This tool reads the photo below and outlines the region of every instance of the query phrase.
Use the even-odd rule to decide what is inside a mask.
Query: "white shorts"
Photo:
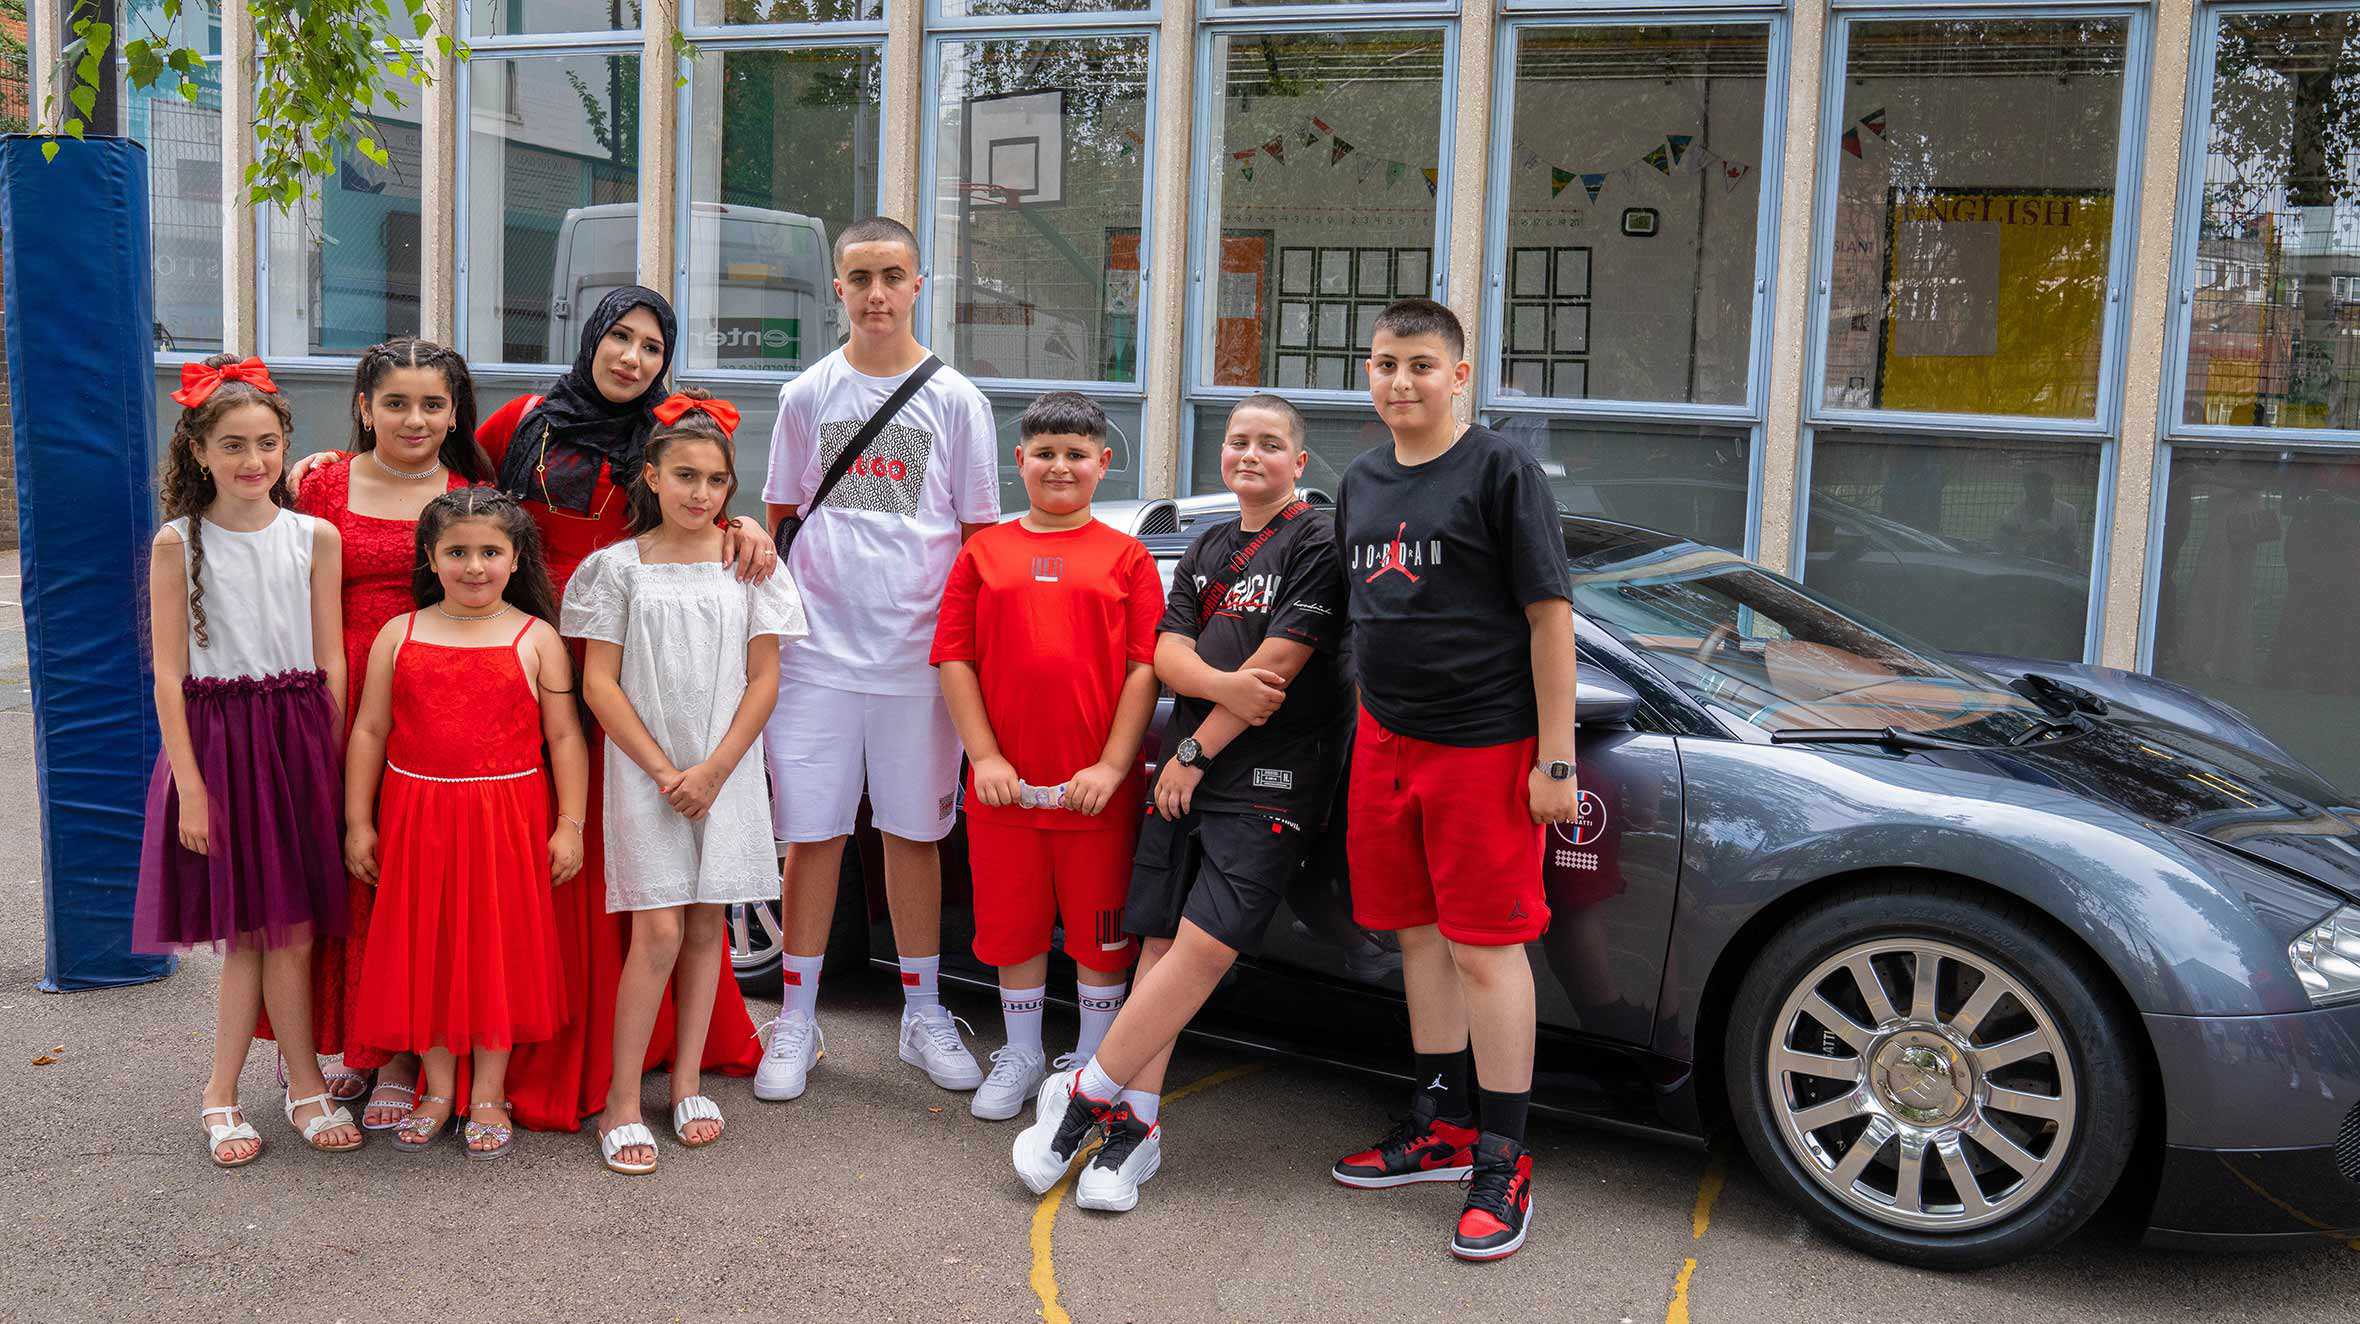
[[[941,695],[928,697],[863,694],[782,678],[776,707],[764,730],[764,749],[772,780],[772,809],[776,838],[785,843],[824,841],[853,832],[864,785],[870,799],[873,825],[883,832],[911,841],[935,842],[949,834],[955,818],[955,790],[963,751]]]

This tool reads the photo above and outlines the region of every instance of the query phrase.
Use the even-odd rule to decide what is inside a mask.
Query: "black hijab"
[[[585,322],[576,360],[539,403],[521,419],[500,466],[499,487],[519,499],[543,501],[555,508],[588,515],[601,463],[608,465],[618,487],[636,480],[643,463],[645,443],[655,427],[654,407],[665,398],[664,384],[677,345],[676,314],[660,293],[632,284],[609,292]],[[638,397],[618,405],[599,392],[592,371],[596,350],[612,328],[635,308],[647,308],[658,321],[665,345],[664,360]]]

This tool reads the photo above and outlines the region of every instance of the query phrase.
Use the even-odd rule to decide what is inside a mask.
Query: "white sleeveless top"
[[[202,573],[208,644],[198,646],[192,616],[188,643],[189,675],[196,678],[264,677],[292,670],[318,669],[313,636],[310,576],[317,519],[283,508],[269,526],[247,534],[207,522],[202,532],[204,559]],[[188,552],[189,517],[168,522],[183,540],[184,567],[195,570]]]

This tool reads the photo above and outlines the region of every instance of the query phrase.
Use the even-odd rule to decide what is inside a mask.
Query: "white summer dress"
[[[783,567],[762,584],[743,584],[720,562],[652,565],[642,562],[637,539],[625,539],[588,557],[571,578],[560,613],[562,634],[621,646],[620,689],[667,757],[683,770],[702,760],[721,742],[745,694],[747,642],[762,634],[801,639],[808,629],[800,595]],[[756,740],[725,781],[705,819],[691,821],[669,807],[652,779],[612,739],[606,741],[603,802],[608,913],[777,899],[780,886],[761,742]]]

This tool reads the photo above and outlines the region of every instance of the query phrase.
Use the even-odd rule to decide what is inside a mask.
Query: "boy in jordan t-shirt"
[[[1303,857],[1306,832],[1327,809],[1339,764],[1348,697],[1338,659],[1345,593],[1333,521],[1298,498],[1295,487],[1307,461],[1303,415],[1277,396],[1255,395],[1236,404],[1220,451],[1223,482],[1240,500],[1241,518],[1213,524],[1196,537],[1177,565],[1156,648],[1156,671],[1176,694],[1153,800],[1132,872],[1124,928],[1144,940],[1136,988],[1093,1058],[1044,1085],[1035,1123],[1015,1143],[1017,1172],[1037,1194],[1056,1184],[1094,1128],[1106,1137],[1075,1185],[1083,1208],[1120,1212],[1136,1206],[1139,1187],[1161,1165],[1160,1091],[1175,1040],[1243,950],[1257,947]]]
[[[911,332],[911,312],[922,284],[916,240],[898,221],[871,218],[846,227],[836,238],[836,290],[851,323],[849,342],[783,386],[764,496],[771,528],[788,514],[806,517],[788,560],[806,606],[810,634],[781,648],[778,702],[764,735],[776,836],[787,848],[783,893],[784,997],[753,1084],[756,1098],[775,1101],[798,1098],[823,1045],[815,1018],[818,980],[834,912],[842,852],[866,790],[883,846],[884,877],[905,994],[899,1054],[945,1089],[973,1089],[983,1077],[938,994],[941,878],[936,844],[951,829],[960,747],[928,661],[943,585],[964,539],[999,519],[994,420],[986,397],[959,373],[942,366],[886,422],[816,509],[808,508],[831,465],[903,382],[930,357]]]
[[[1134,949],[1120,922],[1143,793],[1137,755],[1157,697],[1152,665],[1162,592],[1153,558],[1138,540],[1092,518],[1091,499],[1108,466],[1107,418],[1096,404],[1073,392],[1050,392],[1033,401],[1019,421],[1018,464],[1030,505],[1021,519],[983,531],[967,542],[950,573],[931,654],[943,695],[971,759],[966,815],[977,958],[997,968],[1008,1041],[972,1100],[971,1113],[988,1121],[1014,1118],[1047,1074],[1042,1025],[1048,950],[1059,919],[1076,966],[1081,1025],[1076,1057],[1088,1058],[1120,1008]]]
[[[1346,1186],[1379,1187],[1472,1175],[1451,1248],[1463,1260],[1503,1259],[1523,1244],[1531,1205],[1531,1161],[1523,1142],[1534,1050],[1534,991],[1524,944],[1544,933],[1550,915],[1542,891],[1543,825],[1574,819],[1575,654],[1566,555],[1554,499],[1535,457],[1492,430],[1458,425],[1451,404],[1469,377],[1460,322],[1439,302],[1408,298],[1389,305],[1376,321],[1368,367],[1371,395],[1394,443],[1359,455],[1342,479],[1338,510],[1361,701],[1348,788],[1348,854],[1355,918],[1363,927],[1398,931],[1419,1085],[1410,1119],[1369,1149],[1338,1161],[1333,1175]],[[1479,1098],[1468,1091],[1469,1043]]]

